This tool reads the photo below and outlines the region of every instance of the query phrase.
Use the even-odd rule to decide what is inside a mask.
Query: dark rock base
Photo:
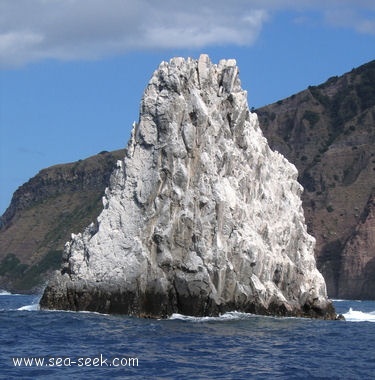
[[[89,311],[110,314],[121,314],[146,318],[167,318],[175,313],[192,316],[217,316],[226,312],[235,311],[261,315],[287,317],[302,317],[332,320],[339,319],[332,304],[329,300],[324,308],[312,304],[306,304],[301,307],[283,303],[271,302],[266,308],[256,297],[250,302],[230,302],[218,304],[211,298],[207,296],[202,297],[196,296],[188,297],[178,295],[173,289],[167,294],[122,290],[117,288],[93,286],[89,284],[79,284],[74,288],[70,282],[66,287],[47,286],[40,301],[40,308],[45,309],[81,311]]]

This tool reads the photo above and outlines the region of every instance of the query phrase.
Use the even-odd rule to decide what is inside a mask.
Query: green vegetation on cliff
[[[125,153],[125,149],[113,152],[102,152],[95,156],[73,163],[57,165],[43,170],[18,189],[15,193],[9,207],[1,218],[0,231],[0,287],[14,291],[33,291],[44,284],[49,273],[59,267],[65,243],[69,240],[72,232],[78,233],[96,219],[102,209],[102,198],[117,160],[122,159]]]

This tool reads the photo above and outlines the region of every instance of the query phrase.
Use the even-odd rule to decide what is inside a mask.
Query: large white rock
[[[140,316],[165,317],[175,312],[193,315],[213,315],[230,310],[283,315],[299,315],[334,318],[334,309],[327,297],[324,279],[317,269],[314,257],[314,238],[307,233],[300,196],[303,189],[297,181],[297,169],[280,154],[271,150],[259,127],[257,116],[249,111],[246,91],[242,90],[235,60],[223,60],[217,65],[211,63],[207,55],[202,55],[198,60],[178,58],[162,63],[152,77],[145,91],[141,106],[139,123],[134,125],[126,156],[117,166],[103,200],[104,208],[96,223],[72,238],[66,245],[64,267],[49,284],[41,301],[42,307],[127,313]]]

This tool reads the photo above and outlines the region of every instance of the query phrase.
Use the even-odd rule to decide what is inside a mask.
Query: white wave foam
[[[346,321],[353,322],[375,322],[375,311],[367,313],[365,312],[354,310],[351,307],[348,312],[343,314],[346,320]]]
[[[84,310],[78,311],[72,310],[54,309],[43,309],[44,312],[55,313],[62,313],[81,314],[92,314],[102,316],[111,316],[111,314],[104,313],[93,311],[88,311]],[[39,303],[38,306],[39,308],[36,310],[41,310],[40,307]]]
[[[0,290],[0,296],[19,296],[22,294],[15,293],[11,293],[5,290]]]
[[[197,317],[184,315],[176,313],[172,314],[169,318],[169,320],[181,320],[193,322],[200,322],[217,321],[236,320],[247,319],[251,318],[256,317],[256,315],[247,313],[239,312],[233,311],[235,312],[228,312],[219,316],[215,317],[207,317],[209,316],[201,317]]]
[[[20,311],[35,311],[40,310],[40,308],[39,303],[34,303],[36,304],[26,305],[21,307],[16,310]]]

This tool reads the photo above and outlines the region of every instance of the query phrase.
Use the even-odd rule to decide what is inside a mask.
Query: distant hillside
[[[313,86],[293,96],[257,110],[262,129],[272,148],[278,150],[298,167],[300,181],[305,189],[303,200],[306,219],[310,232],[317,238],[316,254],[318,266],[326,280],[330,297],[351,298],[368,298],[375,299],[375,227],[374,216],[375,178],[375,60],[339,77],[333,77],[320,86]]]
[[[109,182],[109,178],[117,160],[123,158],[125,150],[110,152],[103,152],[95,156],[74,163],[58,165],[42,170],[14,193],[10,206],[0,219],[0,288],[16,291],[29,291],[40,286],[45,282],[47,274],[53,269],[59,268],[65,242],[69,240],[72,232],[78,233],[99,215],[102,208],[102,203],[101,199]]]

